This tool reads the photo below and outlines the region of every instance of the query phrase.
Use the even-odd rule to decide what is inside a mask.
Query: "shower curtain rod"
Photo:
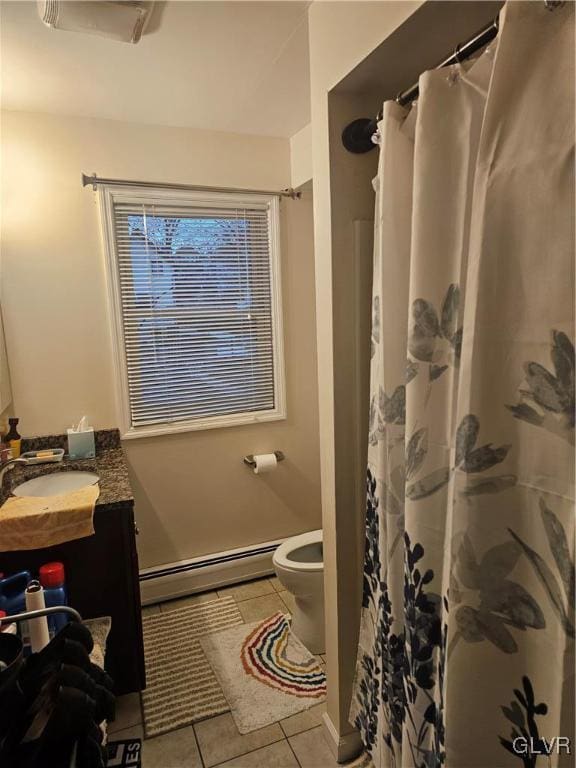
[[[453,53],[447,57],[439,64],[433,68],[438,69],[459,63],[471,57],[477,52],[488,45],[498,35],[499,21],[497,16],[491,23],[483,28],[471,38],[465,42],[457,45]],[[406,106],[417,98],[419,94],[419,85],[417,81],[409,88],[399,93],[396,98],[396,102],[402,106]],[[378,113],[378,119],[381,119],[382,111]]]
[[[376,145],[372,138],[377,129],[377,124],[382,118],[383,113],[381,109],[375,119],[365,118],[360,118],[353,121],[345,127],[342,133],[342,141],[345,148],[352,153],[361,154],[373,150]],[[453,53],[446,57],[433,69],[438,69],[465,61],[486,46],[497,36],[499,21],[497,16],[491,23],[484,27],[465,42],[457,44]],[[395,101],[402,106],[406,106],[419,97],[419,86],[418,82],[397,94]]]
[[[377,123],[382,117],[382,109],[375,119],[361,118],[354,120],[345,127],[342,133],[342,142],[345,148],[352,153],[361,154],[372,150],[376,145],[372,139],[377,127]],[[465,42],[457,45],[453,53],[448,56],[434,68],[437,69],[463,62],[485,47],[497,36],[499,27],[499,17],[496,17],[493,21],[475,34]],[[419,92],[418,83],[414,83],[411,87],[400,92],[395,99],[399,105],[405,106],[418,98]],[[544,4],[547,10],[553,11],[564,6],[567,0],[544,0]]]
[[[91,185],[95,192],[98,185],[115,186],[128,186],[146,188],[164,188],[178,190],[213,192],[225,192],[240,193],[286,197],[293,199],[301,199],[301,192],[291,188],[279,191],[252,189],[220,187],[158,182],[137,181],[99,177],[95,174],[89,176],[86,174],[82,173],[82,186],[85,187]]]

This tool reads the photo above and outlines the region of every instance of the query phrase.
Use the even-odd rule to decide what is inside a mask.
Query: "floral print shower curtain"
[[[369,455],[362,621],[351,715],[376,766],[472,768],[574,765],[574,645],[575,639],[574,484],[574,5],[570,2],[550,10],[541,2],[510,2],[502,11],[498,41],[474,61],[422,75],[418,103],[408,110],[386,102],[380,126],[380,155],[376,194]]]

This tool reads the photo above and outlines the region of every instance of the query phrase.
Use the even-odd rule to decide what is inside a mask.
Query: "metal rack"
[[[81,623],[82,621],[81,615],[74,609],[68,606],[55,606],[46,608],[23,612],[18,614],[8,615],[4,617],[0,617],[0,624],[8,624],[16,622],[25,621],[51,615],[58,613],[66,613],[75,621]]]
[[[59,613],[64,613],[68,615],[70,619],[81,624],[82,618],[78,611],[68,606],[54,606],[46,608],[23,612],[18,614],[8,615],[4,617],[0,617],[0,625],[5,624],[16,623],[52,615]],[[75,768],[77,761],[77,744],[75,744],[72,753],[70,764],[70,768]]]

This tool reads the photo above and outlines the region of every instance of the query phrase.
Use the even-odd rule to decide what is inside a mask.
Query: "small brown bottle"
[[[4,438],[4,442],[10,446],[12,458],[19,458],[21,451],[21,436],[17,430],[18,418],[13,417],[8,419],[9,426],[9,430]]]

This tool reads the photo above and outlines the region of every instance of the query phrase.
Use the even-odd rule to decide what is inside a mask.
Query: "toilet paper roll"
[[[37,653],[48,644],[50,639],[47,618],[46,616],[38,618],[32,619],[28,621],[28,628],[32,652]],[[38,581],[34,581],[29,582],[25,592],[26,611],[40,610],[45,608],[45,600],[43,588]]]
[[[261,474],[270,472],[276,469],[277,465],[277,459],[274,453],[254,455],[254,460],[256,465],[253,471],[256,474]]]

